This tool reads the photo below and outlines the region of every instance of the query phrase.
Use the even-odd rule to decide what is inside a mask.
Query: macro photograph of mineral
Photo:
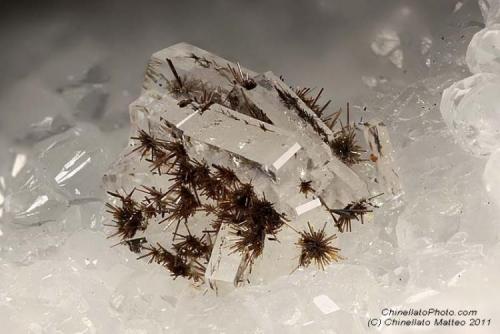
[[[0,2],[0,164],[0,333],[13,334],[164,334],[302,334],[500,333],[500,47],[500,0],[309,0],[78,1]]]

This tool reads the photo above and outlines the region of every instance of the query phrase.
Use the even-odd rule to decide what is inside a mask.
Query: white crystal
[[[461,144],[463,148],[475,155],[480,156],[489,155],[494,149],[500,145],[500,107],[497,102],[498,94],[500,87],[500,76],[488,73],[481,73],[462,80],[455,83],[448,88],[444,90],[440,108],[443,118],[457,141]]]
[[[243,273],[246,269],[246,264],[240,254],[236,252],[231,248],[234,244],[234,237],[231,232],[231,227],[224,224],[221,227],[217,235],[210,258],[210,260],[206,268],[205,277],[211,287],[216,290],[223,292],[228,289],[243,282],[244,277]]]
[[[27,158],[26,154],[20,153],[19,152],[16,156],[16,157],[12,166],[11,177],[15,178],[23,168],[25,166]]]
[[[34,166],[24,168],[23,173],[8,182],[9,187],[5,197],[5,213],[9,219],[11,219],[22,225],[33,225],[56,220],[66,209],[69,205],[68,199],[51,186],[50,182],[47,182],[43,175],[38,175]]]
[[[364,84],[370,88],[374,88],[378,85],[378,81],[376,77],[370,76],[362,76],[361,79]]]
[[[12,223],[6,224],[3,228],[5,234],[0,245],[0,254],[5,258],[13,262],[25,264],[31,263],[37,259],[42,258],[62,245],[69,235],[75,231],[81,228],[81,217],[77,207],[69,208],[52,221],[40,222],[36,225],[30,226],[17,225]]]
[[[297,214],[299,216],[309,211],[321,206],[321,202],[317,197],[316,199],[309,201],[296,207],[295,210]]]
[[[45,125],[38,124],[46,130],[36,132],[36,137],[25,137],[28,139],[43,138],[29,151],[18,152],[12,164],[10,174],[3,178],[3,187],[7,186],[7,190],[3,192],[5,208],[3,213],[13,223],[25,225],[34,225],[56,220],[70,205],[86,203],[99,200],[102,196],[103,190],[100,186],[100,180],[94,175],[102,175],[116,154],[111,151],[118,144],[107,141],[99,129],[88,124],[80,123],[63,131],[52,132],[53,119],[45,118]]]
[[[500,1],[496,0],[479,0],[479,6],[486,25],[492,25],[490,24],[500,23]]]
[[[374,41],[370,44],[373,51],[376,55],[385,56],[389,55],[393,51],[401,44],[399,36],[396,31],[389,29],[384,29],[377,34]]]
[[[410,205],[400,214],[396,228],[396,233],[399,247],[405,249],[414,249],[425,245],[429,245],[450,238],[459,230],[458,211],[445,212],[448,208],[455,208],[457,203],[453,200],[450,194],[445,192],[427,194],[425,198],[420,198]]]
[[[38,159],[40,166],[40,171],[45,174],[45,177],[50,178],[59,189],[70,199],[95,198],[100,197],[100,192],[98,180],[92,182],[94,175],[102,175],[107,168],[111,161],[112,154],[107,150],[105,140],[98,129],[86,124],[82,123],[77,126],[69,129],[63,133],[49,138],[36,145],[34,150],[38,152]]]
[[[420,286],[438,290],[448,286],[451,282],[456,281],[456,275],[460,273],[472,263],[482,261],[484,257],[483,249],[482,245],[476,245],[467,241],[468,235],[463,232],[458,232],[450,238],[447,242],[441,243],[437,242],[425,248],[417,254],[413,254],[414,257],[409,265],[410,283]],[[427,275],[426,273],[432,272],[433,268],[441,268],[431,276]]]
[[[389,59],[397,68],[402,69],[403,67],[404,55],[402,50],[400,49],[398,49],[391,53],[391,54],[389,57]]]
[[[320,311],[325,314],[329,314],[339,310],[340,308],[326,295],[319,295],[315,297],[314,297],[313,301]]]
[[[483,73],[481,72],[500,74],[500,24],[495,24],[485,28],[474,35],[468,47],[466,57],[467,64],[471,72],[476,73]]]
[[[498,208],[500,208],[500,187],[498,186],[500,183],[500,150],[496,150],[495,152],[491,154],[486,164],[483,175],[483,182],[489,197],[495,202]]]
[[[460,10],[463,6],[463,2],[459,1],[455,4],[455,7],[453,11],[455,13]]]
[[[439,292],[435,290],[431,289],[427,289],[410,296],[404,301],[407,303],[415,303],[428,298],[439,294]]]
[[[219,148],[231,153],[236,154],[259,165],[265,170],[270,170],[275,174],[301,147],[293,139],[283,133],[278,133],[272,125],[266,125],[269,131],[263,131],[260,127],[253,124],[248,125],[242,121],[233,119],[236,117],[232,111],[220,105],[213,105],[201,115],[197,112],[193,111],[188,115],[180,120],[177,118],[182,114],[170,112],[165,114],[163,118],[168,122],[180,129],[186,135],[194,139]],[[242,147],[239,142],[246,143]],[[238,137],[238,143],[233,139]],[[170,117],[170,114],[174,117],[173,121]],[[164,110],[172,110],[172,108],[167,108]],[[171,103],[176,106],[176,101]]]
[[[427,37],[423,37],[421,41],[421,54],[424,55],[428,53],[432,46],[433,42],[431,38],[426,36]]]

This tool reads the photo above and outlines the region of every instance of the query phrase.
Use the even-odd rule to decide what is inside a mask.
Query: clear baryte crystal
[[[231,249],[233,242],[234,236],[231,232],[231,227],[226,225],[222,225],[217,235],[210,258],[205,271],[205,278],[209,286],[220,291],[224,289],[230,288],[243,282],[244,280],[244,272],[246,271],[245,262],[241,255]]]
[[[382,185],[383,190],[394,196],[400,195],[401,191],[401,187],[398,175],[394,164],[393,149],[390,140],[387,128],[383,122],[379,120],[373,120],[364,124],[364,136],[369,148],[370,158],[375,164],[378,176],[377,177],[378,183]]]
[[[256,282],[267,281],[296,269],[299,250],[296,244],[300,232],[308,229],[309,223],[316,232],[323,228],[327,234],[334,234],[337,228],[330,208],[342,208],[352,202],[368,198],[370,194],[366,176],[342,162],[336,157],[331,145],[337,135],[302,99],[299,94],[271,72],[259,74],[189,44],[181,43],[154,53],[147,67],[141,96],[129,106],[132,129],[131,137],[136,138],[142,133],[147,133],[159,140],[168,141],[182,138],[189,156],[210,166],[216,164],[234,170],[241,182],[251,182],[257,196],[263,196],[274,205],[276,212],[285,214],[287,222],[274,237],[265,236],[263,254],[256,259],[237,247],[238,235],[232,226],[222,225],[212,240],[212,250],[204,271],[205,284],[221,293],[249,281]],[[145,203],[144,186],[166,191],[172,186],[172,179],[167,175],[160,175],[151,167],[152,153],[141,150],[137,139],[131,139],[128,146],[103,178],[107,191],[130,194],[133,200]],[[150,218],[146,231],[138,231],[135,238],[146,238],[150,245],[159,244],[167,249],[173,245],[172,234],[174,227],[180,233],[201,233],[211,222],[212,218],[201,212],[189,217],[189,226],[163,217]],[[191,87],[206,90],[207,95],[224,97],[206,105],[202,97],[193,98],[184,92]],[[382,127],[381,137],[387,145],[387,159],[383,160],[382,174],[386,172],[391,159],[387,132]],[[314,194],[300,193],[301,181],[310,181]],[[120,199],[110,197],[110,203],[119,205]],[[386,181],[396,188],[394,178]],[[275,268],[271,272],[265,268]]]
[[[167,92],[167,82],[175,78],[167,63],[166,59],[170,59],[174,64],[179,76],[183,77],[188,75],[194,78],[199,78],[215,87],[225,90],[231,90],[233,86],[232,79],[229,72],[228,65],[237,68],[238,66],[218,56],[196,47],[187,43],[179,43],[175,45],[157,52],[153,54],[148,64],[143,85],[143,91],[149,91],[164,94]],[[254,77],[256,73],[242,67],[242,71],[249,74],[249,76]]]

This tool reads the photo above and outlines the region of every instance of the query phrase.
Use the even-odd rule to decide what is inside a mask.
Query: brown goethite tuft
[[[143,212],[148,213],[147,216],[151,217],[157,214],[165,215],[166,211],[166,197],[167,193],[162,191],[161,189],[158,189],[154,186],[149,187],[144,185],[142,188],[137,190],[146,194],[143,200],[143,204],[142,209]]]
[[[342,161],[348,165],[356,164],[364,160],[360,157],[365,151],[357,142],[357,130],[355,126],[350,124],[350,111],[349,104],[348,102],[346,115],[347,119],[347,123],[345,126],[341,124],[340,126],[340,130],[334,133],[334,139],[330,142],[330,146],[334,154]],[[335,117],[335,121],[337,120]]]
[[[127,245],[130,251],[134,253],[141,253],[142,247],[143,244],[147,243],[147,242],[146,238],[142,237],[140,238],[136,238],[127,240],[123,240],[113,246],[122,245]]]
[[[206,110],[216,103],[223,104],[224,102],[220,89],[216,88],[215,89],[207,86],[206,84],[203,84],[198,94],[194,96],[194,100],[198,105],[201,111],[205,111]]]
[[[180,77],[173,63],[170,59],[167,59],[168,64],[173,75],[174,75],[174,79],[168,81],[167,86],[169,92],[178,98],[191,98],[193,94],[200,91],[203,86],[203,81],[186,76]]]
[[[334,215],[335,225],[341,233],[344,232],[352,232],[352,220],[359,221],[363,224],[364,222],[364,215],[370,212],[373,212],[373,208],[376,208],[377,206],[371,202],[375,198],[380,196],[384,194],[379,194],[367,199],[362,199],[358,201],[347,204],[344,208],[340,209],[333,209],[329,210],[338,217],[335,217]]]
[[[214,178],[223,184],[228,188],[230,189],[234,189],[234,187],[240,183],[239,179],[236,175],[234,171],[229,168],[220,165],[212,164],[213,168],[215,169]]]
[[[145,156],[150,154],[151,156],[150,160],[154,160],[162,149],[163,141],[155,138],[154,136],[150,134],[150,131],[140,130],[137,135],[130,138],[138,143],[136,148],[131,151],[132,153],[137,151],[141,153],[141,160]]]
[[[167,250],[159,244],[156,246],[144,246],[143,249],[149,252],[137,258],[139,259],[144,258],[149,258],[148,262],[160,264],[170,271],[171,275],[174,279],[180,276],[191,279],[195,282],[201,281],[203,274],[203,266],[196,261],[174,253]]]
[[[371,124],[364,137],[369,136],[368,148],[371,154],[378,154],[379,159],[364,159],[365,148],[358,140],[358,124],[350,121],[349,104],[346,111],[347,123],[340,122],[342,111],[327,113],[330,100],[320,102],[325,89],[294,88],[269,72],[259,74],[190,45],[181,43],[155,53],[148,65],[141,97],[131,107],[133,129],[128,150],[107,175],[109,236],[119,239],[115,245],[127,246],[137,257],[165,268],[173,278],[182,277],[220,292],[224,286],[236,286],[289,273],[292,268],[315,266],[321,269],[342,259],[339,248],[334,245],[337,236],[327,234],[327,227],[350,233],[353,221],[365,222],[376,207],[373,200],[381,185],[373,183],[374,175],[368,175],[364,164],[376,164],[378,174],[392,170],[387,133],[380,122]],[[395,175],[390,175],[392,189],[397,189]]]
[[[180,142],[168,142],[164,144],[161,150],[159,150],[154,158],[149,161],[151,165],[151,171],[158,173],[156,174],[168,173],[174,166],[187,160],[188,156],[183,144]]]
[[[299,184],[299,191],[307,197],[309,193],[314,193],[315,191],[313,187],[312,186],[312,182],[311,180],[307,181],[305,180],[301,180]]]
[[[201,238],[190,234],[186,235],[177,235],[181,240],[173,244],[173,247],[179,255],[186,257],[195,259],[203,257],[206,258],[208,257],[211,250],[210,245],[204,240],[207,235],[203,235]]]
[[[236,225],[233,227],[234,231],[233,232],[236,237],[236,241],[232,247],[232,250],[237,251],[241,253],[246,254],[253,260],[261,255],[263,251],[266,234],[264,230],[263,226]]]
[[[238,84],[248,90],[250,90],[256,87],[257,85],[254,79],[250,77],[248,73],[244,73],[241,68],[241,67],[238,62],[237,67],[237,69],[233,68],[232,66],[228,64],[227,67],[232,76],[233,80],[234,83]]]
[[[172,198],[168,204],[168,210],[169,214],[167,218],[162,221],[170,220],[186,222],[188,218],[194,215],[197,210],[201,207],[201,205],[198,199],[190,189],[183,185],[178,188],[172,190]]]
[[[108,213],[112,214],[114,225],[110,225],[116,228],[115,232],[110,237],[119,236],[123,239],[132,239],[138,231],[142,231],[146,229],[147,223],[140,206],[139,203],[132,199],[134,191],[133,189],[128,195],[121,195],[117,193],[109,192],[107,193],[111,196],[117,198],[121,201],[121,205],[116,205],[109,203],[106,204],[107,210]]]
[[[327,236],[325,232],[326,223],[321,230],[315,231],[313,227],[308,223],[308,229],[300,233],[300,238],[297,244],[301,251],[299,261],[299,266],[306,267],[314,262],[319,268],[324,269],[324,267],[334,261],[337,262],[342,258],[339,254],[340,249],[332,246],[332,242],[337,238],[336,235]]]
[[[331,100],[329,100],[322,106],[317,103],[319,99],[324,90],[322,87],[316,96],[309,95],[314,91],[310,88],[301,88],[297,87],[294,91],[301,100],[319,117],[322,117],[325,110],[331,102]]]
[[[269,236],[276,240],[276,235],[283,226],[285,222],[285,216],[277,212],[274,207],[273,203],[269,202],[265,197],[259,198],[254,194],[252,189],[248,187],[241,190],[243,191],[235,193],[236,205],[229,210],[235,212],[233,224],[233,232],[237,238],[235,243],[231,249],[245,254],[251,263],[262,254],[266,237]]]
[[[349,165],[352,165],[361,162],[361,155],[363,151],[361,147],[357,144],[356,140],[356,136],[355,129],[352,127],[345,126],[335,134],[335,138],[330,144],[333,151],[340,160]]]

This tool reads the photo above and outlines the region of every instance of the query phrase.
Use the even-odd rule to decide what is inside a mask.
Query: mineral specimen
[[[389,137],[382,122],[357,124],[350,121],[347,108],[347,122],[342,124],[340,111],[325,118],[325,110],[329,103],[320,104],[321,89],[316,95],[308,88],[293,88],[270,72],[258,74],[191,45],[181,43],[155,53],[148,64],[141,96],[129,106],[133,128],[129,146],[104,177],[109,199],[110,235],[119,239],[141,258],[146,258],[167,268],[174,278],[181,276],[221,291],[255,280],[269,279],[313,263],[321,268],[342,258],[334,244],[335,232],[350,232],[354,221],[363,222],[376,206],[373,201],[381,187],[390,196],[399,195],[401,191],[392,158]],[[376,164],[378,185],[370,181],[370,177],[352,167],[358,164]],[[366,151],[357,138],[362,126],[371,154],[369,159],[363,157]]]

